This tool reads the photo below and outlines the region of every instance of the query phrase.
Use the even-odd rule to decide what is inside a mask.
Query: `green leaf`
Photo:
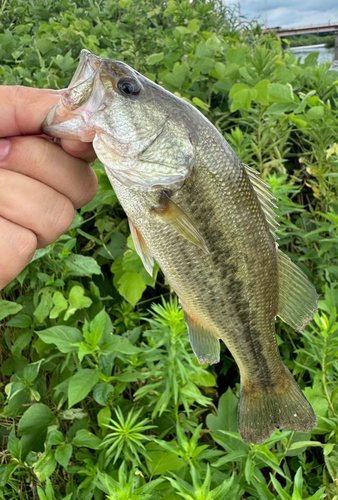
[[[39,293],[40,297],[40,301],[38,305],[33,314],[39,323],[41,323],[48,317],[49,313],[52,308],[53,304],[52,297],[54,291],[51,287],[46,287],[40,292]]]
[[[165,76],[164,81],[177,88],[181,87],[190,71],[189,65],[185,62],[181,63],[177,61],[174,65],[172,72],[169,73]]]
[[[140,273],[129,271],[123,273],[121,277],[118,281],[118,290],[121,295],[129,302],[134,306],[135,306],[142,296],[142,295],[146,288],[146,285]]]
[[[153,443],[148,446],[146,446],[147,450],[147,454],[148,458],[146,458],[147,465],[149,470],[152,475],[159,475],[164,474],[168,471],[172,471],[177,470],[184,468],[186,464],[184,459],[178,457],[176,453],[168,451],[164,451],[160,446],[156,447]]]
[[[94,318],[90,323],[88,331],[83,334],[85,339],[88,344],[93,345],[97,345],[101,338],[104,332],[107,318],[107,314],[103,308]]]
[[[308,120],[316,120],[324,118],[324,106],[314,106],[307,111],[306,116]]]
[[[209,414],[206,421],[208,428],[213,432],[221,436],[224,435],[219,431],[223,430],[233,432],[238,432],[237,415],[238,401],[236,397],[233,393],[230,388],[219,399],[217,416]]]
[[[93,449],[98,449],[101,443],[101,439],[100,439],[96,436],[87,430],[85,429],[80,429],[76,434],[72,442],[73,445],[79,447],[85,447]]]
[[[83,400],[89,393],[98,381],[99,379],[99,369],[80,369],[76,374],[71,377],[69,382],[68,391],[69,409],[77,403]]]
[[[309,127],[308,126],[308,122],[302,119],[298,116],[295,116],[292,112],[289,116],[290,120],[297,126],[297,128],[301,129]],[[304,116],[303,114],[302,116]]]
[[[21,460],[21,445],[20,441],[16,436],[14,426],[9,434],[7,446],[8,450],[13,458],[19,461]]]
[[[121,233],[116,230],[112,235],[110,241],[105,247],[100,249],[99,254],[107,259],[115,259],[123,257],[124,253],[126,249],[126,244],[127,240],[125,236]]]
[[[109,407],[108,406],[106,407],[101,409],[98,414],[97,417],[98,424],[101,428],[106,430],[106,425],[109,424],[111,416],[111,411]]]
[[[67,469],[67,467],[73,452],[73,448],[71,444],[67,443],[63,443],[56,448],[55,453],[55,458],[58,463],[65,469]]]
[[[35,404],[28,409],[21,418],[18,425],[18,433],[22,438],[22,455],[24,459],[29,451],[43,451],[45,439],[47,434],[47,428],[55,422],[56,418],[53,412],[44,404]]]
[[[294,98],[293,91],[291,84],[271,83],[267,85],[269,101],[272,102],[281,103],[294,102]]]
[[[57,463],[54,454],[54,450],[49,450],[41,455],[39,459],[34,465],[34,471],[40,482],[42,482],[52,475],[56,467]]]
[[[256,99],[257,95],[257,94],[256,90],[247,88],[239,91],[234,95],[233,101],[231,105],[231,112],[234,112],[240,109],[250,109],[251,106],[251,102]]]
[[[7,317],[8,316],[16,314],[21,310],[22,310],[22,305],[10,301],[4,300],[0,300],[0,321]]]
[[[64,265],[67,266],[67,276],[74,276],[79,277],[97,275],[101,274],[101,269],[96,260],[91,257],[84,256],[79,254],[71,254],[63,260]]]
[[[209,105],[197,97],[193,97],[192,101],[194,104],[196,106],[206,111],[209,111]]]
[[[255,98],[255,102],[258,102],[263,105],[267,105],[269,104],[268,91],[269,80],[266,79],[261,81],[255,85],[254,90],[255,90],[257,94]]]
[[[77,347],[72,344],[83,341],[81,332],[76,328],[71,327],[63,325],[59,325],[43,330],[39,331],[35,331],[41,340],[47,344],[55,344],[60,351],[64,353],[73,352],[77,350]]]
[[[164,57],[164,53],[162,52],[160,53],[155,53],[147,57],[146,62],[146,64],[151,65],[157,64],[158,62],[162,61],[163,57]]]
[[[18,314],[18,315],[12,318],[7,322],[7,326],[9,327],[18,328],[25,328],[29,327],[32,323],[32,318],[29,316],[25,314]]]
[[[90,307],[92,303],[92,301],[89,297],[85,297],[85,290],[80,286],[74,285],[70,291],[69,297],[68,302],[69,300],[69,306],[66,312],[64,318],[66,322],[71,315],[72,315],[78,310]]]
[[[60,291],[56,291],[54,294],[52,299],[54,306],[50,312],[49,316],[52,320],[53,319],[57,318],[60,314],[62,312],[67,309],[68,306],[68,302]]]

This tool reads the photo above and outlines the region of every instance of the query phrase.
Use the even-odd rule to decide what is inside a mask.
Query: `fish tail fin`
[[[276,428],[307,432],[315,428],[317,424],[316,416],[310,404],[288,369],[282,364],[284,371],[276,384],[272,387],[265,388],[264,386],[256,384],[249,380],[243,380],[241,385],[238,416],[238,425],[240,434],[245,442],[257,444],[261,444],[268,438]]]

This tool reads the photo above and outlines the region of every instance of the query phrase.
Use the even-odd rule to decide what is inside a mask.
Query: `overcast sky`
[[[250,20],[258,17],[263,24],[267,19],[267,26],[272,27],[281,26],[281,27],[309,25],[323,23],[334,22],[338,23],[338,0],[240,0],[239,2],[226,0],[222,0],[227,4],[240,4],[241,14],[246,16]]]

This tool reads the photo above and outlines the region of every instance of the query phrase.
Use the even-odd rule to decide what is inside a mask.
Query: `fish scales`
[[[43,128],[46,134],[93,141],[93,146],[104,165],[113,187],[128,217],[135,245],[148,271],[152,271],[152,259],[156,260],[179,298],[183,308],[193,349],[200,363],[214,363],[219,361],[219,338],[227,345],[240,370],[241,384],[238,421],[240,434],[246,442],[262,443],[276,427],[307,431],[315,427],[316,419],[312,409],[296,382],[281,360],[275,336],[275,317],[279,315],[295,328],[301,331],[311,318],[318,302],[315,289],[300,270],[278,250],[270,227],[274,229],[271,195],[252,170],[242,164],[232,149],[212,124],[192,106],[161,88],[121,62],[103,60],[83,50],[78,69],[66,94],[46,118]],[[293,307],[293,300],[298,300],[297,308]]]
[[[150,208],[159,204],[158,194],[145,195],[137,189],[132,191],[113,179],[112,184],[128,216],[139,228],[146,242],[171,285],[189,312],[200,319],[216,337],[223,339],[242,368],[250,379],[254,376],[254,371],[260,371],[255,378],[260,381],[266,367],[266,356],[276,364],[279,356],[274,333],[273,317],[277,315],[276,272],[268,274],[265,260],[270,259],[272,268],[275,262],[275,243],[266,228],[265,218],[255,196],[249,204],[242,203],[246,193],[250,193],[252,188],[242,168],[238,165],[236,174],[229,168],[229,180],[240,188],[236,191],[221,185],[202,165],[211,158],[221,168],[222,152],[213,154],[204,148],[200,148],[203,156],[197,155],[194,171],[174,197],[174,201],[188,214],[206,241],[211,255],[206,255],[198,248],[178,234],[170,223],[151,215]],[[252,250],[253,245],[259,245],[260,253],[264,258],[261,266],[257,265],[257,256]],[[252,213],[262,226],[262,231],[252,230]],[[244,224],[243,238],[236,237],[239,228]],[[226,201],[222,205],[214,202],[220,197]],[[255,270],[255,274],[245,272],[248,267]],[[248,341],[252,347],[248,351]]]

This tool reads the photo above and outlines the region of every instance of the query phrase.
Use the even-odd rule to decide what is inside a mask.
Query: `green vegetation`
[[[309,45],[324,44],[327,48],[334,47],[335,43],[335,35],[320,35],[311,34],[307,35],[290,36],[288,40],[290,47],[307,46]]]
[[[238,369],[223,346],[222,363],[213,367],[199,366],[190,347],[183,314],[160,272],[153,279],[146,273],[131,240],[126,219],[99,161],[94,164],[100,183],[97,198],[79,211],[70,230],[52,246],[37,251],[32,263],[2,293],[0,302],[1,344],[0,441],[2,445],[0,468],[0,500],[69,500],[147,500],[240,500],[303,500],[337,499],[338,435],[337,367],[338,325],[338,130],[337,73],[318,63],[314,54],[299,65],[292,54],[283,52],[280,41],[272,36],[262,37],[260,27],[237,19],[235,13],[219,1],[157,0],[42,0],[2,1],[0,9],[0,83],[56,88],[67,86],[75,69],[80,51],[84,47],[100,56],[121,59],[197,107],[217,126],[243,161],[259,170],[270,185],[279,205],[280,247],[307,273],[321,295],[318,312],[302,336],[280,321],[276,325],[281,355],[314,407],[318,418],[318,428],[309,434],[277,430],[263,446],[246,445],[239,436],[236,421],[239,384]]]

